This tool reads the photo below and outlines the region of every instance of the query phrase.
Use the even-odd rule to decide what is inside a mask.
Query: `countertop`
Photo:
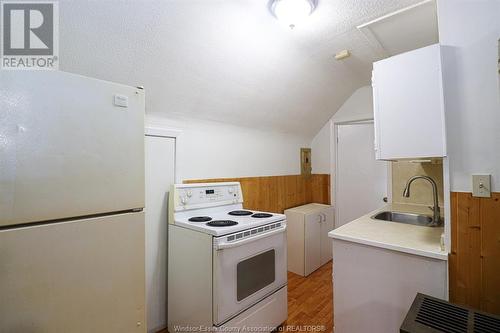
[[[427,227],[372,219],[371,216],[381,211],[392,211],[430,215],[432,214],[428,207],[424,206],[405,204],[389,204],[383,207],[363,216],[329,232],[328,237],[363,244],[432,258],[442,260],[448,260],[448,253],[441,250],[441,236],[444,232],[444,227]]]
[[[311,203],[309,204],[308,204],[291,208],[285,210],[285,214],[287,212],[296,212],[300,213],[305,214],[315,213],[324,209],[333,207],[334,206],[330,205],[315,203]]]

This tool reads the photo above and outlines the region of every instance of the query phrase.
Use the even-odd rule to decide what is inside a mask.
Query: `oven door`
[[[286,248],[286,225],[285,220],[268,225],[221,237],[214,238],[213,263],[214,267],[213,292],[213,321],[216,326],[220,325],[287,284],[287,274],[286,267],[287,263]]]

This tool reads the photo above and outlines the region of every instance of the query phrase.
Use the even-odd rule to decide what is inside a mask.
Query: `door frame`
[[[163,138],[174,139],[174,183],[180,183],[181,179],[178,171],[179,169],[179,142],[183,142],[182,135],[182,131],[178,129],[165,127],[161,127],[149,125],[145,125],[144,131],[145,137],[158,137]],[[168,224],[167,227],[167,239],[166,237],[167,255],[166,269],[167,281],[168,281],[168,229]],[[167,304],[167,313],[165,319],[168,327],[168,282],[167,283],[167,292],[165,296]],[[170,217],[167,211],[167,219]],[[146,301],[146,307],[149,305]],[[146,294],[148,291],[146,289]],[[158,328],[154,328],[155,330]]]
[[[330,141],[332,144],[330,145],[331,149],[331,164],[330,162],[331,170],[331,175],[333,175],[333,187],[331,190],[331,197],[333,198],[332,203],[338,198],[338,191],[337,193],[338,185],[338,170],[337,166],[338,160],[338,130],[339,126],[346,125],[352,125],[361,124],[374,123],[374,118],[372,117],[370,118],[362,118],[344,121],[338,121],[330,120],[330,135],[331,133]],[[387,171],[387,195],[388,203],[392,203],[392,169],[390,164],[388,164]],[[335,207],[335,221],[339,221],[339,211],[338,207]],[[335,223],[334,226],[335,229]]]

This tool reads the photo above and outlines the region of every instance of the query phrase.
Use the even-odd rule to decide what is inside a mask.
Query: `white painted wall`
[[[316,135],[313,139],[311,143],[311,149],[312,173],[317,174],[329,174],[330,172],[331,157],[330,150],[330,141],[331,137],[330,124],[329,120],[323,127]]]
[[[371,86],[364,86],[355,91],[344,103],[334,115],[322,128],[316,135],[311,142],[312,154],[312,173],[328,173],[332,172],[331,168],[332,160],[332,147],[331,143],[332,137],[332,122],[343,122],[370,119],[373,119],[373,109],[372,90]]]
[[[355,91],[344,103],[334,115],[322,128],[316,135],[311,142],[312,154],[312,173],[331,173],[332,151],[332,147],[331,143],[332,137],[332,133],[331,122],[343,122],[370,119],[373,119],[373,109],[372,90],[371,86],[364,86]]]
[[[363,86],[355,91],[344,103],[333,116],[316,135],[311,142],[312,154],[312,173],[326,173],[335,174],[334,164],[333,161],[335,154],[333,143],[333,123],[337,123],[362,120],[373,119],[373,103],[372,90],[371,86]],[[332,198],[334,198],[334,185],[331,189]]]
[[[334,115],[331,120],[335,122],[343,122],[363,120],[369,119],[373,119],[373,103],[372,88],[369,84],[368,86],[364,86],[355,91],[344,103],[338,111]]]
[[[179,129],[182,133],[177,140],[177,151],[176,182],[188,179],[223,178],[230,177],[267,176],[294,174],[300,174],[300,147],[310,147],[310,139],[291,134],[240,127],[222,123],[194,120],[187,120],[147,117],[146,122],[147,126]]]
[[[450,173],[451,191],[471,191],[471,175],[475,173],[492,173],[492,191],[500,191],[500,108],[497,67],[497,42],[500,37],[500,0],[438,0],[438,12],[440,43],[445,46],[443,71],[447,129],[447,139]]]

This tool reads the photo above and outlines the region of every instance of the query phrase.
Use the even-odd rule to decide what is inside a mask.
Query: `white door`
[[[387,162],[383,161],[378,161],[375,159],[374,144],[374,127],[373,122],[365,122],[361,123],[339,125],[337,128],[337,137],[338,141],[337,145],[336,186],[336,212],[335,227],[338,227],[384,205],[383,197],[387,197]]]
[[[168,194],[170,187],[174,182],[175,150],[175,138],[145,136],[145,146],[146,194],[145,198],[146,204],[145,210],[146,218],[146,267],[147,319],[148,332],[155,332],[167,326],[167,244],[168,216],[167,212]]]
[[[322,215],[318,213],[306,215],[305,220],[305,276],[310,274],[321,266],[321,245],[320,241],[321,229],[321,224],[323,219]]]

